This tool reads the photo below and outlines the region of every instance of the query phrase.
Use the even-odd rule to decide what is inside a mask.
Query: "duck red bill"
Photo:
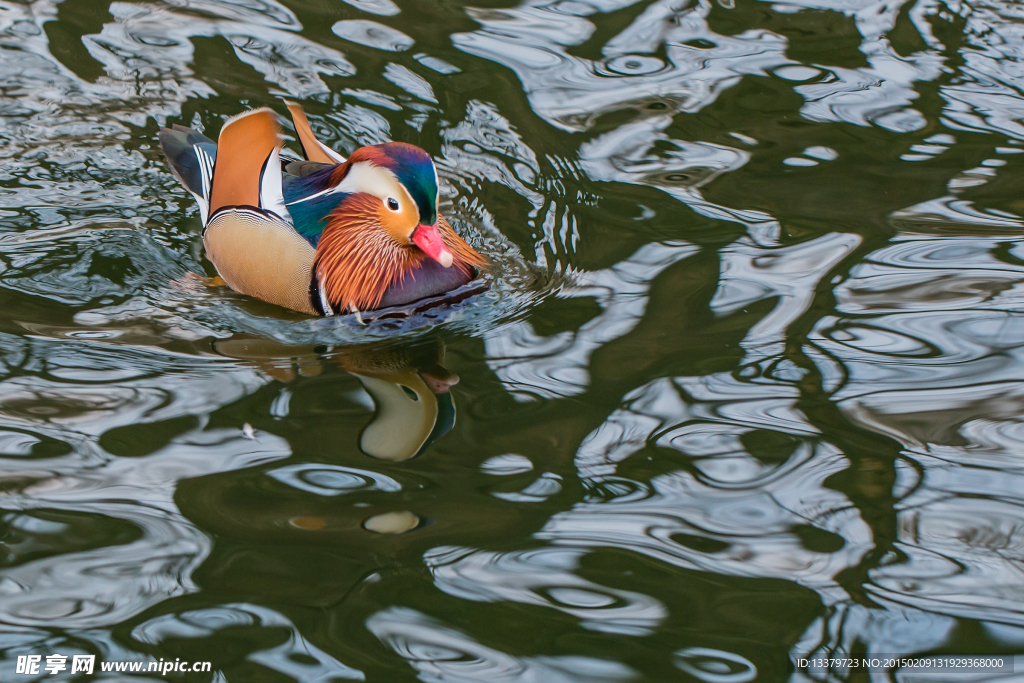
[[[412,235],[413,242],[425,253],[446,268],[451,267],[453,260],[453,255],[444,244],[435,224],[430,226],[421,224],[416,229]]]

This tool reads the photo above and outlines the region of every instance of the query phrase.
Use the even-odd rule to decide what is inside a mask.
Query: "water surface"
[[[97,654],[98,660],[209,659],[214,671],[185,680],[213,681],[866,681],[865,673],[799,669],[798,660],[813,655],[1024,652],[1024,205],[1018,197],[1024,150],[1024,7],[1009,0],[474,0],[64,0],[0,0],[0,672],[10,681],[19,654]],[[197,209],[169,172],[154,141],[159,126],[180,123],[215,134],[226,116],[288,98],[302,102],[318,135],[341,152],[391,139],[421,144],[437,160],[444,213],[494,264],[491,290],[442,318],[382,326],[309,319],[208,284]]]

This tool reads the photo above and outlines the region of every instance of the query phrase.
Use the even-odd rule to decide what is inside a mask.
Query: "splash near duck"
[[[346,159],[316,139],[300,105],[287,103],[306,160],[289,161],[282,157],[283,137],[276,113],[267,108],[254,109],[226,121],[216,143],[195,130],[177,125],[160,131],[159,142],[175,176],[195,198],[202,213],[204,250],[222,279],[235,291],[307,314],[331,315],[362,312],[395,314],[465,297],[486,261],[437,213],[438,179],[432,159],[422,148],[397,142],[362,147]]]

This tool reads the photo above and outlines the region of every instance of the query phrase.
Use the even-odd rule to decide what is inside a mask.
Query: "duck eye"
[[[387,205],[390,210],[395,211],[399,211],[399,204],[397,200],[393,198],[389,197],[387,200]]]

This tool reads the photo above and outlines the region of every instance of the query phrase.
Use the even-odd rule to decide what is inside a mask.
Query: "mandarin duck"
[[[182,126],[160,129],[159,142],[173,173],[200,204],[205,252],[224,282],[235,291],[308,314],[329,315],[366,312],[411,304],[457,290],[475,278],[486,261],[437,213],[438,177],[430,156],[418,146],[396,142],[361,147],[347,159],[317,140],[300,105],[288,103],[305,161],[282,162],[283,137],[276,113],[264,107],[230,118],[223,126],[216,143],[198,132]]]

